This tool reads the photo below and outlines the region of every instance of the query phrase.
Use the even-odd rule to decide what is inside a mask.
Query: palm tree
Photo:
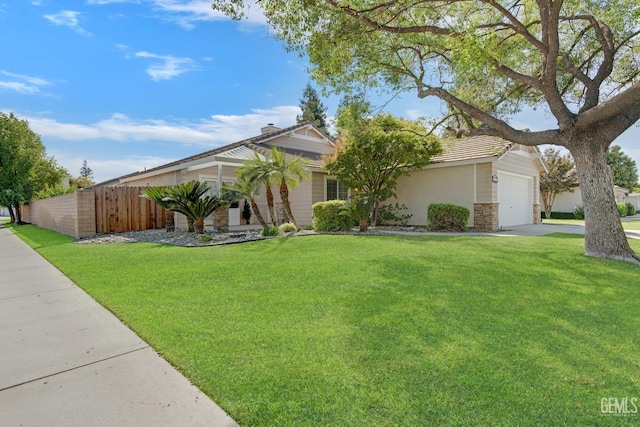
[[[155,202],[163,208],[165,209],[165,230],[168,232],[175,230],[174,213],[170,208],[171,205],[169,200],[166,199],[167,195],[167,189],[166,185],[161,187],[148,187],[143,190],[141,196],[151,200]]]
[[[256,184],[264,184],[266,191],[266,197],[268,209],[272,224],[277,226],[272,188],[274,181],[272,176],[273,170],[270,160],[267,158],[263,159],[257,152],[254,152],[255,158],[245,161],[243,165],[236,170],[236,175],[242,180],[250,181]]]
[[[224,192],[231,196],[224,196],[234,200],[239,200],[238,196],[242,196],[248,199],[254,214],[263,228],[267,228],[267,224],[264,219],[255,200],[258,194],[259,188],[259,184],[257,181],[249,179],[243,176],[236,169],[236,175],[238,176],[238,180],[231,185],[223,187]]]
[[[206,183],[197,181],[192,181],[176,185],[174,185],[167,188],[167,193],[165,200],[169,202],[170,209],[177,212],[181,213],[187,217],[188,225],[188,231],[193,231],[195,226],[196,233],[204,234],[204,218],[210,215],[218,208],[228,203],[227,201],[217,196],[204,196],[210,188]]]
[[[289,199],[289,189],[294,188],[303,180],[308,179],[310,174],[307,168],[309,162],[301,157],[297,156],[287,156],[284,151],[272,146],[270,159],[271,167],[271,172],[270,174],[279,186],[279,190],[283,205],[290,222],[294,224],[297,229],[299,229],[298,225],[293,215]]]

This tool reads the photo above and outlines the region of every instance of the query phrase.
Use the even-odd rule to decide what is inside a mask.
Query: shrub
[[[411,218],[413,214],[403,214],[400,212],[408,209],[405,204],[400,205],[396,202],[394,205],[390,204],[380,206],[378,216],[378,223],[381,225],[399,224],[402,226],[407,226],[408,222]]]
[[[574,215],[575,219],[584,219],[585,217],[584,212],[584,208],[582,205],[578,205],[574,210]]]
[[[333,200],[331,201],[315,203],[312,207],[313,221],[313,226],[315,230],[320,231],[336,232],[337,231],[346,231],[350,230],[352,226],[352,222],[350,216],[340,215],[340,213],[347,202],[343,200]]]
[[[617,204],[617,208],[620,217],[625,217],[627,214],[627,208],[626,204],[622,202],[618,202]]]
[[[370,219],[370,204],[363,200],[352,199],[351,201],[340,208],[339,215],[348,217],[351,221],[351,225],[358,225],[361,232],[362,231],[367,231]]]
[[[284,223],[279,226],[279,227],[281,231],[285,233],[298,231],[297,230],[296,226],[292,223]]]
[[[575,214],[574,212],[560,212],[553,211],[551,214],[550,219],[576,219]],[[546,218],[546,214],[543,210],[543,212],[541,212],[541,218],[544,219],[548,219]]]
[[[428,206],[427,217],[427,229],[430,231],[466,231],[470,215],[470,211],[468,208],[451,204],[431,204]]]
[[[276,226],[271,225],[266,227],[261,230],[260,235],[266,237],[276,236],[281,234],[281,229]]]
[[[630,203],[626,203],[627,212],[627,216],[632,216],[636,214],[636,209],[634,205]]]
[[[198,235],[198,238],[200,243],[204,243],[208,242],[212,240],[212,236],[209,234],[206,233]]]

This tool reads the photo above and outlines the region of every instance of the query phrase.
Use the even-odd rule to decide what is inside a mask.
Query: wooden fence
[[[140,196],[145,187],[94,187],[95,196],[96,233],[100,234],[161,228],[165,227],[164,209],[155,202]]]

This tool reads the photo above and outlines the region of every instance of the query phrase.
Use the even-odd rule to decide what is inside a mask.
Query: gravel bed
[[[156,229],[152,230],[135,231],[120,233],[104,234],[78,239],[75,243],[84,244],[103,244],[144,242],[188,247],[209,246],[240,243],[266,239],[256,231],[244,231],[224,233],[207,233],[212,239],[204,241],[201,236],[194,233],[180,232],[167,232],[163,229]],[[347,232],[327,233],[320,233],[310,230],[301,230],[295,233],[288,233],[275,237],[292,236],[299,236],[321,234],[364,235],[381,235],[415,233],[426,233],[426,229],[422,227],[379,226],[381,227],[372,227],[366,232],[360,232],[356,229]],[[486,230],[469,230],[473,232],[486,232]]]
[[[136,243],[141,242],[162,244],[187,247],[204,246],[210,246],[224,244],[238,243],[265,239],[265,237],[259,235],[258,231],[253,231],[225,233],[210,233],[211,240],[203,241],[201,236],[194,233],[182,232],[168,232],[163,229],[153,229],[155,230],[133,231],[129,232],[97,235],[77,240],[76,243],[83,244],[102,244],[125,243]]]

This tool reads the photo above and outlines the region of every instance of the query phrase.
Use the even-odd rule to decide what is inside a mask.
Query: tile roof
[[[122,179],[134,177],[141,174],[145,174],[158,171],[166,168],[170,168],[184,163],[202,159],[242,147],[246,147],[255,150],[260,148],[269,147],[266,143],[264,146],[256,145],[264,141],[310,125],[322,135],[329,137],[310,122],[304,122],[275,131],[266,133],[242,140],[194,155],[171,162],[163,165],[121,176],[101,183],[95,184],[95,186],[99,186],[110,185],[117,182]],[[314,161],[314,163],[319,163],[319,160],[311,156],[304,156],[301,151],[300,155]],[[316,153],[311,153],[316,157]]]
[[[506,152],[513,144],[513,143],[497,137],[489,136],[475,136],[470,138],[445,140],[443,143],[444,153],[431,159],[435,163],[441,163],[494,157],[498,157]]]

